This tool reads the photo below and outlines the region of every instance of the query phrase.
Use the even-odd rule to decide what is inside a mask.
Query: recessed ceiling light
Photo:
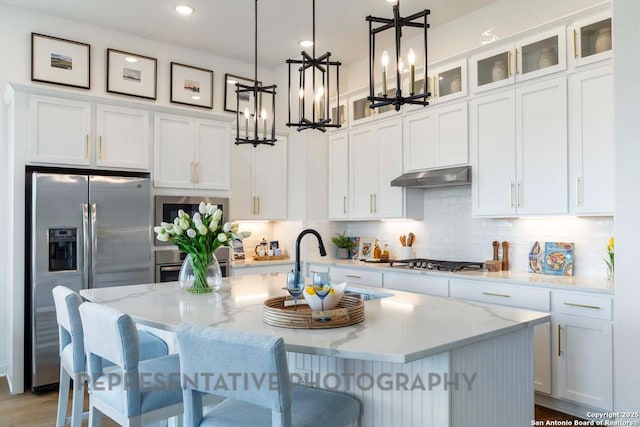
[[[313,46],[313,41],[309,40],[303,40],[299,42],[299,43],[301,47],[306,48]]]
[[[177,5],[175,8],[175,9],[179,14],[184,15],[190,15],[194,13],[194,8],[190,6],[186,5]]]
[[[134,63],[138,61],[136,58],[130,57],[125,57],[125,59],[127,62]]]
[[[192,99],[196,100],[200,100],[202,98],[199,96],[195,95],[191,97],[193,98]]]

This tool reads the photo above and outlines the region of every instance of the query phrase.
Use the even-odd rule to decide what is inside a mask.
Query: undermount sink
[[[374,292],[367,290],[356,288],[348,287],[345,291],[344,295],[354,296],[364,301],[370,301],[374,300],[381,299],[393,296],[392,294],[380,292]]]

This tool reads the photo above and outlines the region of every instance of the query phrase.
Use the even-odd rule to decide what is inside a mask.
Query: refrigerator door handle
[[[91,255],[91,277],[90,288],[96,287],[96,272],[97,244],[96,218],[97,214],[97,207],[96,203],[92,203],[91,206]]]
[[[82,229],[83,237],[83,276],[84,286],[82,287],[88,288],[90,287],[89,278],[89,255],[90,251],[89,232],[89,205],[85,203],[82,205],[83,215]]]

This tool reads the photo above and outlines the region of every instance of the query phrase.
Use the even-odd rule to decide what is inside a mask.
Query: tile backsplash
[[[606,267],[603,259],[606,254],[606,247],[609,237],[613,235],[614,222],[612,217],[572,217],[493,219],[471,218],[471,187],[457,187],[452,188],[429,189],[425,191],[425,214],[424,221],[368,221],[343,223],[343,227],[351,236],[370,236],[378,238],[382,244],[389,243],[392,257],[399,257],[400,253],[399,235],[413,232],[417,237],[414,249],[416,257],[421,257],[447,260],[484,261],[492,258],[492,241],[510,241],[510,260],[512,269],[526,271],[528,267],[528,255],[533,241],[565,241],[575,243],[575,275],[585,275],[606,276]]]
[[[252,254],[254,246],[264,237],[268,240],[279,240],[293,262],[295,249],[295,240],[299,232],[306,228],[315,228],[322,235],[328,254],[327,259],[335,259],[336,249],[330,238],[336,233],[346,231],[349,236],[377,237],[383,246],[388,242],[392,258],[400,258],[399,235],[413,232],[417,237],[414,247],[415,257],[483,262],[492,258],[492,241],[510,241],[510,260],[512,270],[526,271],[528,267],[528,254],[534,241],[563,241],[575,243],[575,275],[606,276],[606,267],[603,260],[606,255],[606,247],[609,237],[614,235],[614,222],[612,217],[579,217],[529,218],[495,219],[471,217],[471,187],[455,187],[426,190],[424,196],[425,216],[423,221],[356,221],[346,222],[312,221],[242,222],[241,230],[252,231],[252,236],[244,243],[248,255]],[[310,236],[303,240],[302,258],[314,260],[319,258],[316,240]]]

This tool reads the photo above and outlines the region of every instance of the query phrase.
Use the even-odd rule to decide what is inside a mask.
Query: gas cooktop
[[[416,269],[433,270],[454,272],[464,270],[479,270],[484,267],[484,263],[478,262],[447,261],[418,258],[413,259],[397,260],[390,261],[390,266],[395,268],[410,269]]]

